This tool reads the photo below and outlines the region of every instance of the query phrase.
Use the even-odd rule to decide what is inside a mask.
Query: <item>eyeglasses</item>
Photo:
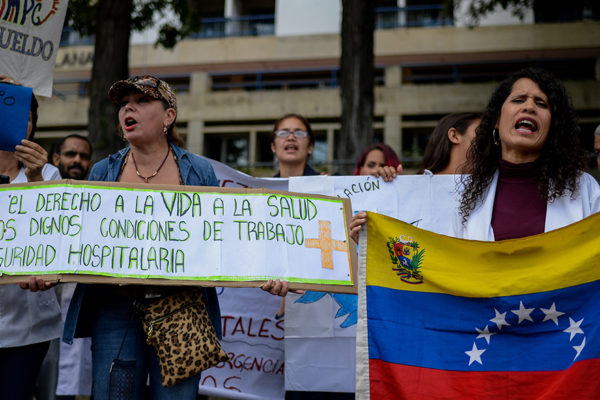
[[[73,151],[64,151],[66,152],[62,152],[59,154],[69,159],[75,158],[78,154],[80,158],[82,160],[90,160],[90,156],[91,157],[89,153]]]
[[[297,138],[304,138],[308,136],[308,132],[306,131],[300,130],[296,130],[292,131],[285,129],[281,130],[278,130],[274,132],[277,137],[286,138],[291,134],[292,134]]]

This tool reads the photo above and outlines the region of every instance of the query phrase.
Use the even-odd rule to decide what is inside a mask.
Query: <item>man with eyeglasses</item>
[[[52,163],[58,168],[62,178],[67,179],[71,179],[82,180],[86,178],[91,167],[92,163],[91,164],[92,147],[87,138],[77,134],[72,134],[62,139],[56,144],[52,158]]]

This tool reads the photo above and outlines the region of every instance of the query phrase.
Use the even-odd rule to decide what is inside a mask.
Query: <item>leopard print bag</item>
[[[200,290],[195,288],[184,290],[162,298],[144,307],[140,310],[147,343],[153,345],[156,351],[159,361],[161,373],[161,382],[164,387],[169,387],[221,362],[229,360],[228,356],[222,348],[208,315]]]

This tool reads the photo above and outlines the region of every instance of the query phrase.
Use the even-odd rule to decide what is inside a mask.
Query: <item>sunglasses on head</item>
[[[146,86],[154,88],[158,88],[159,86],[159,82],[156,78],[152,77],[144,77],[140,78],[135,78],[131,80],[131,82],[139,85]]]

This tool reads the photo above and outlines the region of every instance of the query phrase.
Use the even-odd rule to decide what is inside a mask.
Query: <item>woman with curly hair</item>
[[[492,95],[467,155],[468,162],[472,169],[472,174],[464,177],[464,189],[459,208],[459,217],[455,219],[452,234],[458,237],[483,240],[500,240],[528,236],[559,228],[582,219],[600,210],[600,187],[591,176],[583,172],[585,167],[585,153],[579,141],[579,129],[573,108],[564,86],[550,74],[538,69],[528,68],[518,72],[502,82]]]

